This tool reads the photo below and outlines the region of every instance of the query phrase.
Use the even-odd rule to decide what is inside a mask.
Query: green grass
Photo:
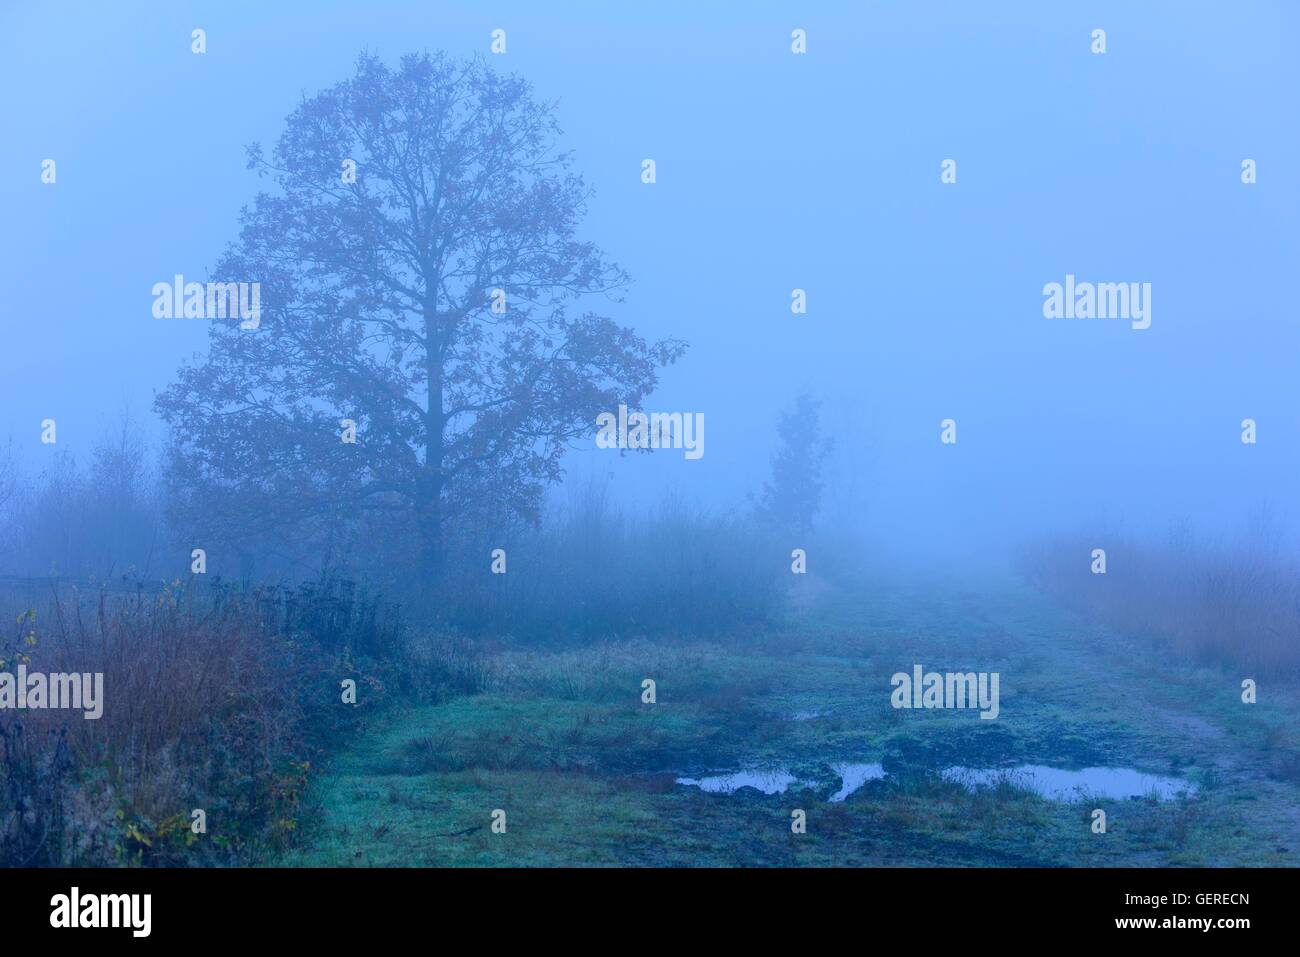
[[[1239,703],[1239,676],[1185,667],[1173,657],[1084,622],[1019,587],[1000,584],[978,590],[877,587],[827,595],[802,604],[778,630],[744,641],[604,644],[578,650],[501,652],[492,663],[493,679],[486,693],[389,713],[343,749],[314,785],[303,817],[302,841],[281,863],[313,866],[778,865],[1295,865],[1300,853],[1300,779],[1296,773],[1295,694],[1269,689],[1257,706]],[[1008,785],[969,792],[930,773],[946,765],[999,766],[1025,762],[1073,767],[1112,765],[1186,777],[1202,789],[1195,800],[1052,803]],[[889,706],[889,676],[918,662],[933,670],[1000,671],[1001,718],[983,722],[974,711],[896,711]],[[782,795],[712,794],[674,784],[674,777],[766,765],[785,767],[805,783]],[[830,765],[837,761],[884,762],[892,777],[868,784],[839,805],[826,802],[840,784]],[[1092,808],[1107,810],[1108,834],[1091,833]],[[656,680],[658,703],[641,704],[641,680]],[[791,833],[791,810],[807,812],[807,834]],[[506,811],[506,833],[490,831],[493,810]],[[798,711],[828,712],[810,720],[789,720]]]

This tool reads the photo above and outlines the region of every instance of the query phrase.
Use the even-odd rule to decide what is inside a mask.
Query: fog
[[[1300,404],[1294,400],[1300,327],[1295,307],[1300,9],[1280,1],[1206,13],[1181,3],[856,3],[782,4],[166,3],[127,16],[107,5],[14,7],[0,13],[0,82],[9,93],[0,185],[5,376],[0,377],[0,615],[0,756],[0,865],[737,865],[1210,866],[1294,863],[1300,780]]]
[[[389,60],[422,49],[485,54],[492,28],[507,27],[509,50],[489,65],[528,79],[540,99],[557,100],[562,142],[593,191],[582,232],[631,274],[633,283],[610,314],[647,337],[679,337],[690,346],[646,403],[646,409],[700,412],[707,422],[706,454],[693,462],[676,453],[631,456],[581,447],[565,460],[569,477],[607,481],[616,500],[636,509],[671,489],[695,502],[730,508],[766,480],[777,416],[802,391],[820,399],[838,450],[828,469],[828,500],[862,524],[863,549],[923,558],[960,549],[977,560],[1042,529],[1095,523],[1232,525],[1265,502],[1284,515],[1294,505],[1299,423],[1291,367],[1300,339],[1290,287],[1298,257],[1295,125],[1274,122],[1300,77],[1283,39],[1296,11],[1266,4],[1243,19],[1176,14],[1179,4],[1103,5],[1065,18],[1029,2],[976,11],[973,5],[832,5],[811,16],[766,3],[744,17],[669,4],[640,11],[590,3],[542,13],[523,3],[482,10],[411,3],[298,15],[262,4],[176,5],[130,25],[105,9],[11,9],[4,14],[2,71],[11,97],[2,173],[6,356],[0,424],[30,466],[41,463],[40,421],[57,419],[59,448],[84,453],[126,404],[154,440],[163,433],[150,404],[186,355],[205,349],[206,321],[154,319],[150,287],[179,273],[201,280],[237,231],[236,214],[263,185],[243,164],[246,143],[272,144],[298,100],[347,76],[362,48]],[[1150,328],[1113,320],[1045,319],[1043,287],[1071,275],[1081,281],[1151,283]],[[1109,30],[1105,57],[1061,55],[1098,24]],[[794,25],[807,29],[809,55],[792,58],[786,38]],[[200,25],[210,38],[206,56],[192,55],[187,37]],[[1239,169],[1244,157],[1258,161],[1258,183],[1243,186]],[[39,162],[57,159],[57,186],[41,184]],[[1239,441],[1245,417],[1258,421],[1258,445]],[[956,420],[957,444],[940,443],[941,419]],[[641,183],[641,159],[657,161],[657,183]],[[791,314],[793,289],[807,290],[807,314]],[[940,183],[942,160],[957,161],[957,183]],[[858,475],[856,501],[844,501],[849,472]]]

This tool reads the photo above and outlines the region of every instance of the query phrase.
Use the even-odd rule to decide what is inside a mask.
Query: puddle
[[[885,775],[881,764],[839,763],[832,765],[832,769],[841,777],[841,789],[827,799],[833,803],[842,802],[849,796],[861,788],[867,781],[883,779]]]
[[[940,773],[943,778],[963,785],[968,789],[995,786],[1003,782],[1034,793],[1048,800],[1067,803],[1093,798],[1117,800],[1155,796],[1160,800],[1195,796],[1197,789],[1194,784],[1177,778],[1159,776],[1124,768],[1091,768],[1071,770],[1026,764],[1018,768],[997,769],[949,768]],[[676,784],[701,788],[704,792],[731,795],[745,788],[752,788],[766,795],[783,794],[800,780],[787,771],[779,769],[753,769],[698,778],[677,777]],[[828,797],[829,803],[841,803],[870,781],[890,778],[879,763],[840,763],[829,766],[841,781],[840,789]]]
[[[699,779],[689,778],[677,778],[676,783],[687,786],[695,786],[708,793],[732,794],[743,788],[754,788],[767,795],[783,793],[798,780],[783,769],[775,770],[751,770],[722,775],[704,777]]]
[[[832,713],[824,710],[801,710],[791,713],[788,719],[792,721],[806,721],[828,716]]]
[[[1028,765],[1011,769],[990,769],[950,768],[941,773],[944,778],[961,784],[972,790],[978,786],[994,786],[1005,781],[1013,786],[1031,791],[1049,800],[1060,802],[1078,801],[1086,797],[1100,797],[1110,799],[1140,798],[1155,795],[1161,800],[1169,800],[1181,795],[1194,796],[1197,790],[1195,785],[1177,778],[1165,777],[1122,768],[1087,768],[1074,771],[1043,766]]]

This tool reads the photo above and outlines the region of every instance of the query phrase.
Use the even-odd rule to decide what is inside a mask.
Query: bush
[[[103,672],[105,706],[100,720],[86,720],[80,711],[34,710],[0,712],[0,789],[9,812],[0,821],[0,863],[12,865],[197,864],[249,864],[293,838],[309,773],[331,746],[356,727],[365,712],[383,704],[390,687],[404,683],[393,662],[369,656],[401,647],[401,628],[386,623],[376,604],[357,599],[354,590],[321,584],[297,591],[172,585],[159,590],[122,594],[56,589],[43,615],[28,610],[17,616],[14,637],[0,653],[0,671],[24,662],[32,672]],[[342,704],[339,683],[346,677],[358,681],[358,708]],[[190,828],[193,809],[206,812],[207,835],[195,835]]]
[[[164,562],[167,536],[161,516],[163,499],[146,447],[128,420],[123,421],[118,431],[93,447],[86,466],[69,453],[54,453],[39,473],[29,478],[21,474],[11,449],[0,450],[0,574],[22,574],[107,577],[135,569],[147,574],[152,564],[162,575],[180,569],[189,549]]]

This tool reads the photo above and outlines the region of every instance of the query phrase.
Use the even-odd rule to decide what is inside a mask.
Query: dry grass
[[[350,647],[324,647],[323,637],[285,628],[283,598],[265,590],[238,595],[169,587],[130,595],[53,595],[44,609],[11,614],[11,637],[0,645],[0,670],[14,671],[21,662],[32,672],[103,673],[103,715],[88,721],[79,710],[0,711],[0,791],[7,814],[0,815],[0,864],[241,863],[291,837],[310,762],[330,740],[358,720],[359,711],[340,702],[339,681],[353,676],[363,688],[361,703],[374,706],[387,679],[381,667],[356,659]],[[202,839],[190,830],[191,812],[198,807],[207,813],[208,834]]]
[[[1119,535],[1063,536],[1039,544],[1025,552],[1024,565],[1027,577],[1036,585],[1092,617],[1127,633],[1158,638],[1196,659],[1238,669],[1248,676],[1300,680],[1300,554],[1285,547],[1277,531],[1259,527],[1237,541],[1222,543],[1198,541],[1184,529],[1162,541],[1143,541]],[[1108,566],[1105,575],[1091,573],[1090,554],[1104,537]]]

